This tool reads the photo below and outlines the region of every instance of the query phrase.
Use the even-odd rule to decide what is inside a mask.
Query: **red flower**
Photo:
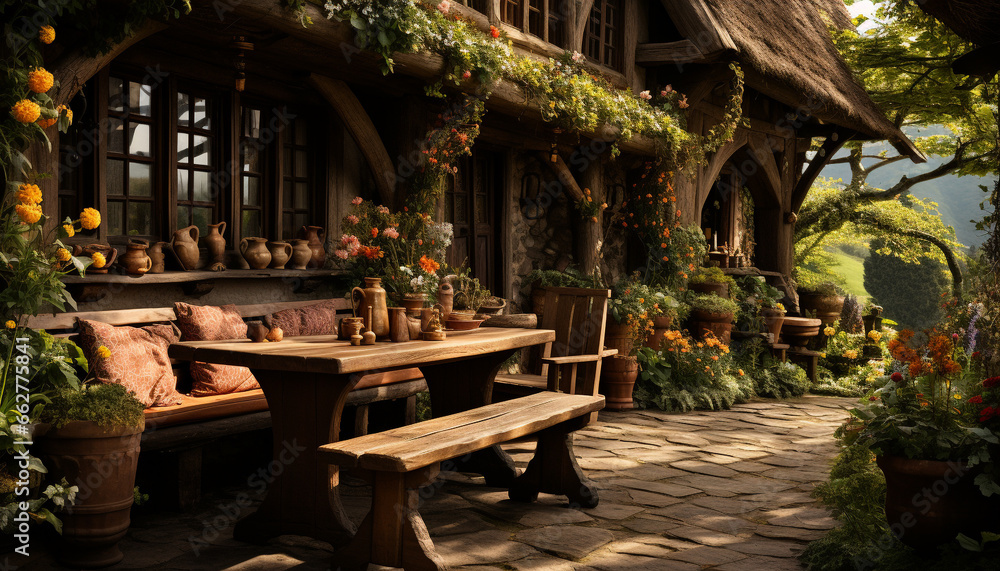
[[[991,388],[1000,384],[1000,376],[989,378],[983,381],[983,388]]]
[[[870,402],[871,401],[877,401],[878,399],[878,397],[874,395],[873,395],[869,397]]]
[[[376,238],[378,236],[379,232],[378,228],[377,227],[373,227],[371,230],[371,232],[372,238]]]
[[[490,33],[491,37],[495,39],[499,38],[500,34],[500,31],[494,26],[490,26]]]
[[[970,398],[969,398],[967,402],[974,404],[981,404],[983,401],[981,396],[980,395],[976,395]]]
[[[992,407],[989,406],[981,411],[979,421],[984,422],[995,416],[996,410]]]
[[[891,380],[896,383],[902,383],[904,379],[902,374],[899,372],[894,372],[891,376]]]

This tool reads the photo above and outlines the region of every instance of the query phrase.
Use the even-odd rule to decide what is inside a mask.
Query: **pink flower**
[[[347,250],[337,249],[334,253],[336,257],[340,258],[341,259],[346,259],[350,256]]]
[[[359,220],[357,216],[353,215],[348,215],[346,218],[349,223],[354,224],[358,224]]]
[[[386,215],[388,215],[390,212],[389,208],[385,206],[381,205],[377,207],[376,206],[376,211],[381,214]]]
[[[571,57],[572,61],[577,62],[583,61],[584,57],[582,53],[577,51],[574,51]]]
[[[363,199],[362,198],[358,196],[353,199],[352,202],[353,205],[360,205],[363,201]]]
[[[682,109],[687,108],[689,107],[689,103],[687,101],[686,96],[683,96],[678,102],[678,106]]]
[[[450,8],[450,4],[448,0],[443,0],[437,5],[437,9],[443,14],[448,15]]]
[[[350,256],[356,255],[356,254],[361,245],[359,240],[356,236],[344,234],[341,239],[340,243]]]
[[[400,236],[398,230],[394,227],[388,227],[383,231],[383,235],[391,239],[396,239]]]
[[[673,91],[672,89],[672,85],[667,85],[661,92],[661,96],[665,96]]]
[[[642,99],[646,100],[650,100],[653,98],[652,97],[649,90],[646,90],[639,93],[639,97]]]

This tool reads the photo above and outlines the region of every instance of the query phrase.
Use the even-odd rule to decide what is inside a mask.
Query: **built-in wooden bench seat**
[[[183,402],[177,405],[147,408],[145,412],[146,427],[142,437],[141,450],[169,452],[177,455],[178,501],[182,508],[192,506],[200,500],[202,445],[222,438],[270,428],[270,415],[264,394],[260,389],[228,394],[196,397],[185,394],[191,390],[188,362],[173,362],[178,389],[182,394]],[[366,435],[368,427],[368,405],[379,401],[406,399],[405,423],[415,422],[415,394],[426,389],[426,384],[418,368],[366,374],[348,398],[347,405],[356,407],[354,434]],[[156,323],[169,323],[177,319],[173,307],[76,312],[37,316],[29,320],[28,327],[42,329],[56,336],[76,340],[76,319],[97,321],[117,326],[141,326]],[[243,319],[257,319],[272,313],[317,304],[320,300],[281,302],[235,306]],[[350,314],[350,308],[346,299],[333,300],[339,313]]]
[[[586,424],[591,414],[603,408],[605,397],[544,391],[533,394],[383,432],[320,446],[319,453],[324,459],[343,468],[352,468],[373,483],[372,507],[350,544],[334,555],[334,569],[368,569],[369,564],[408,569],[444,569],[444,563],[436,552],[417,507],[419,502],[418,489],[434,481],[441,470],[454,469],[451,459],[538,432],[539,446],[525,473],[516,478],[510,492],[511,499],[532,501],[540,491],[568,495],[571,501],[591,508],[597,505],[596,491],[584,477],[576,463],[571,444],[572,432]]]

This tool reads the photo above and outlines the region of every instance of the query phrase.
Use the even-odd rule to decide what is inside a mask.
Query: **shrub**
[[[732,277],[724,273],[720,268],[714,267],[701,267],[690,276],[689,283],[694,284],[703,284],[707,283],[720,284],[726,284],[732,287],[736,282]]]
[[[63,390],[54,395],[51,402],[42,409],[41,421],[61,427],[72,421],[91,421],[103,427],[129,427],[142,425],[144,405],[121,385],[115,384],[98,384],[96,385],[86,385],[78,390]]]
[[[701,294],[692,296],[689,301],[692,310],[697,310],[714,313],[730,313],[735,314],[738,309],[737,304],[732,300],[720,297],[714,294]]]
[[[848,333],[858,333],[863,332],[864,328],[862,317],[862,305],[859,299],[854,294],[846,294],[845,300],[840,319],[840,327]]]
[[[943,265],[934,259],[922,258],[919,264],[907,263],[892,255],[879,254],[873,246],[872,254],[864,263],[864,284],[867,291],[878,300],[884,311],[884,315],[890,317],[905,328],[921,330],[932,326],[942,318],[941,305],[942,295],[948,291],[948,277]]]

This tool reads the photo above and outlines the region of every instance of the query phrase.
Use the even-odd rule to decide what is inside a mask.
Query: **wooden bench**
[[[177,502],[183,508],[191,507],[200,501],[203,446],[219,439],[271,428],[267,402],[261,389],[228,394],[198,397],[185,394],[192,388],[188,362],[172,362],[178,391],[182,393],[182,404],[150,408],[145,411],[146,426],[141,441],[141,451],[176,454]],[[366,435],[368,428],[368,405],[385,400],[406,399],[405,423],[415,423],[415,394],[428,388],[419,369],[411,368],[365,375],[345,403],[356,408],[354,434]],[[56,336],[76,340],[76,319],[97,321],[116,326],[137,326],[173,322],[176,318],[173,307],[135,309],[92,311],[35,316],[27,324],[34,329],[43,329]],[[235,306],[243,319],[258,319],[271,313],[313,305],[323,300],[280,302]],[[347,299],[336,299],[337,313],[347,315],[350,311]]]
[[[818,381],[817,377],[818,361],[821,354],[820,352],[815,351],[800,347],[796,347],[787,350],[787,356],[792,362],[805,364],[806,371],[808,376],[814,384]]]
[[[503,442],[537,433],[539,437],[538,447],[524,474],[515,479],[509,493],[512,500],[533,501],[540,492],[567,495],[572,503],[592,508],[598,504],[597,491],[580,470],[572,450],[572,432],[586,424],[591,414],[603,408],[605,397],[544,391],[391,430],[321,446],[319,452],[324,459],[343,468],[354,468],[373,485],[372,506],[351,543],[334,556],[334,569],[367,569],[369,564],[410,569],[445,569],[443,561],[436,551],[417,508],[419,502],[418,489],[433,482],[441,470],[453,470],[455,465],[451,460]]]

